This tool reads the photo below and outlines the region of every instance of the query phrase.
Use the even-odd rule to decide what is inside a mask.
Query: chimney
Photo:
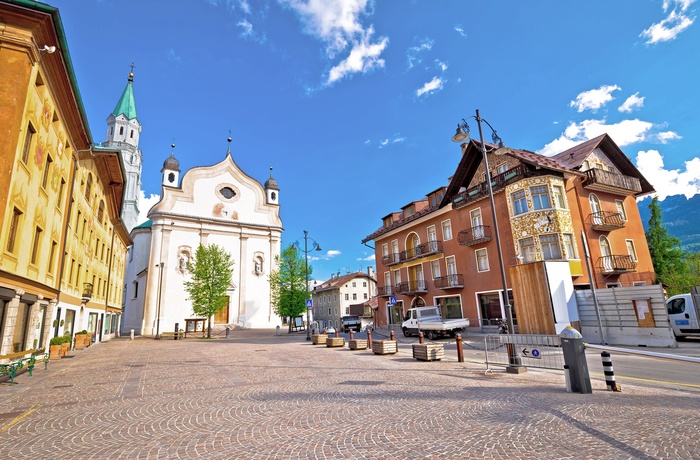
[[[367,273],[369,277],[373,278],[374,276],[374,271],[372,266],[368,266],[367,269]]]

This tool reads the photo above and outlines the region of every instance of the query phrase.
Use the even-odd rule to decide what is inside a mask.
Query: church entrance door
[[[227,296],[227,300],[226,305],[220,312],[215,315],[214,322],[216,324],[228,324],[229,322],[229,315],[230,297]]]

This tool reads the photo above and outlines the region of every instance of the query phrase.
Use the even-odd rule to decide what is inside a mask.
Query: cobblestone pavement
[[[447,359],[436,363],[413,360],[408,348],[393,356],[313,345],[301,334],[275,336],[274,331],[233,331],[230,339],[188,340],[117,339],[72,353],[73,358],[50,362],[48,371],[37,365],[33,378],[23,372],[14,386],[0,378],[0,455],[4,458],[61,459],[149,459],[153,458],[312,459],[589,458],[700,458],[700,394],[627,385],[622,393],[608,392],[604,381],[594,378],[591,396],[566,392],[562,373],[533,369],[524,374],[484,373],[484,364]]]

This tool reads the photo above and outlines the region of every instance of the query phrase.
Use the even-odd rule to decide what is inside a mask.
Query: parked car
[[[374,324],[372,321],[362,328],[363,331],[373,331],[374,329]]]
[[[347,316],[343,316],[341,320],[341,329],[346,333],[352,329],[360,333],[362,326],[360,317],[357,315],[349,315]]]
[[[700,286],[693,286],[689,294],[683,294],[674,296],[668,299],[666,303],[670,325],[677,341],[684,340],[687,336],[696,335],[700,335]]]
[[[326,334],[334,334],[336,333],[336,329],[332,326],[328,326],[325,328]]]

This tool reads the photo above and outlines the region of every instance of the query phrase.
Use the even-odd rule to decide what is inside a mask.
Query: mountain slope
[[[661,207],[663,223],[667,228],[670,235],[680,238],[684,250],[695,252],[700,252],[700,194],[688,199],[683,195],[668,196],[664,201],[659,201],[659,206]],[[649,208],[651,201],[651,197],[647,197],[638,202],[640,214],[645,230],[648,228],[648,224],[651,214]]]

